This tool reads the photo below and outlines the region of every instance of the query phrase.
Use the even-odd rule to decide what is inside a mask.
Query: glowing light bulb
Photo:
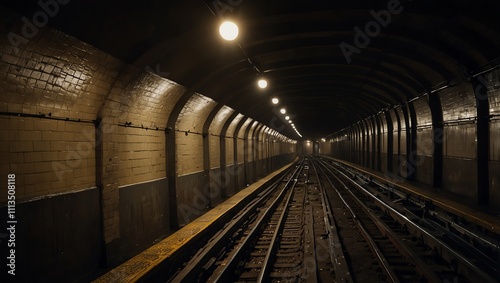
[[[231,41],[237,38],[239,31],[237,26],[235,23],[228,21],[226,21],[222,23],[219,28],[219,32],[222,38],[226,40]]]
[[[267,87],[267,81],[264,79],[260,79],[258,82],[258,86],[263,89]]]
[[[281,114],[285,114],[286,112],[286,111],[283,107],[280,111]]]
[[[272,98],[272,103],[274,104],[278,104],[279,101],[278,98]]]

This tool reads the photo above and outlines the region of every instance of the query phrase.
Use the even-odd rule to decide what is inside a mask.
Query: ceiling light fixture
[[[289,120],[291,118],[289,116],[285,116],[285,120]]]
[[[239,32],[238,27],[234,22],[228,21],[226,21],[222,23],[219,28],[219,32],[222,38],[226,40],[231,41],[237,38]]]
[[[280,108],[280,113],[283,114],[287,113],[286,112],[286,111],[283,107],[281,110]]]
[[[222,38],[228,41],[235,40],[238,36],[239,30],[238,26],[234,22],[228,21],[224,21],[219,27],[219,32]],[[241,45],[238,43],[239,47],[245,56],[248,62],[257,73],[259,75],[263,78],[263,72],[260,68],[259,65],[252,61],[252,60],[247,54]],[[207,7],[214,16],[218,16],[220,11],[218,9],[217,12],[209,5],[204,1],[205,6]],[[216,1],[213,3],[213,7],[219,9],[224,9],[222,5],[224,5],[220,1]],[[260,88],[265,88],[267,85],[267,81],[263,80],[263,82],[258,85],[265,83],[265,86]],[[215,6],[216,4],[217,2],[218,6]]]
[[[263,89],[267,87],[267,81],[264,79],[260,79],[259,78],[258,83],[259,88],[262,88]]]
[[[278,98],[272,98],[272,103],[274,104],[278,104],[279,101]]]

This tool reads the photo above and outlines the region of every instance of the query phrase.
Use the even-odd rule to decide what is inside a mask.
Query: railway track
[[[332,165],[349,175],[355,180],[369,193],[376,196],[382,203],[388,204],[398,212],[419,225],[419,229],[413,227],[416,232],[424,237],[434,249],[438,249],[448,262],[452,262],[465,272],[472,281],[483,280],[489,281],[494,280],[500,281],[500,266],[500,238],[489,230],[468,221],[462,217],[433,204],[431,200],[410,194],[397,187],[385,184],[366,176],[355,170],[334,161]],[[400,219],[399,223],[404,223],[404,219]],[[399,216],[394,211],[392,215]],[[421,232],[428,230],[428,234]],[[429,233],[434,237],[428,237]]]
[[[413,253],[409,251],[407,246],[403,241],[410,238],[401,227],[393,225],[389,225],[382,221],[385,216],[383,212],[379,210],[372,204],[370,199],[353,188],[346,182],[340,179],[328,165],[318,160],[315,160],[324,175],[326,180],[331,186],[336,194],[332,198],[334,202],[341,203],[345,212],[336,217],[343,218],[347,217],[349,223],[352,223],[353,230],[357,231],[361,237],[358,241],[363,241],[368,248],[366,252],[360,249],[351,249],[350,254],[353,258],[350,265],[353,270],[353,275],[359,283],[366,280],[363,269],[357,269],[358,262],[372,258],[371,266],[377,264],[379,268],[371,268],[370,277],[376,277],[376,281],[401,282],[441,282],[437,275],[433,272]],[[349,230],[343,233],[346,237],[353,232]],[[348,247],[348,243],[343,244]]]
[[[429,224],[416,214],[410,215],[410,211],[420,211],[414,202],[403,207],[400,195],[394,192],[385,194],[373,186],[373,182],[365,182],[351,170],[318,157],[308,156],[295,165],[283,178],[262,192],[223,227],[189,261],[182,264],[167,282],[407,282],[480,282],[497,282],[488,269],[480,268],[470,261],[464,261],[463,256],[438,238],[443,233],[440,229],[429,230]],[[467,248],[469,253],[475,253]]]
[[[373,181],[361,178],[351,170],[338,164],[314,158],[315,161],[323,165],[338,194],[352,196],[369,212],[369,216],[376,222],[379,229],[398,251],[399,255],[394,254],[385,257],[400,282],[413,282],[417,280],[427,282],[498,282],[497,276],[499,264],[494,260],[497,255],[494,251],[497,243],[487,237],[483,238],[476,235],[476,241],[489,243],[488,250],[493,257],[487,257],[481,250],[473,247],[464,239],[460,240],[451,231],[437,227],[435,223],[431,225],[425,215],[432,214],[427,206],[411,200],[409,196],[397,192],[392,188],[383,188]],[[381,248],[381,252],[385,254],[386,243],[375,241],[376,245]],[[368,227],[368,232],[374,231]],[[449,245],[450,241],[456,245]],[[461,230],[457,226],[456,230]]]
[[[348,273],[342,277],[350,276],[340,246],[335,247],[338,238],[331,224],[333,220],[322,186],[318,185],[318,175],[308,159],[304,159],[280,182],[282,183],[271,190],[261,193],[258,198],[233,219],[225,228],[212,238],[208,245],[181,268],[168,282],[266,282],[270,281],[283,282],[329,282],[344,269]],[[231,230],[232,226],[239,227],[235,231]],[[218,243],[222,241],[226,243],[223,247]]]

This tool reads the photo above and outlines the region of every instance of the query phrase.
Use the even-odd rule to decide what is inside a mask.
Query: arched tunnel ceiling
[[[323,0],[281,1],[234,0],[230,1],[193,0],[183,1],[133,1],[61,0],[57,14],[50,19],[49,25],[105,51],[128,63],[151,70],[228,106],[267,125],[276,126],[276,110],[270,102],[270,96],[277,96],[292,118],[299,131],[306,137],[320,137],[338,130],[385,108],[402,103],[422,93],[456,80],[467,79],[470,75],[498,65],[500,49],[500,2],[492,0],[472,0],[436,1],[432,0],[330,1]],[[223,41],[218,34],[218,25],[222,18],[231,18],[239,24],[241,36],[234,42]],[[21,14],[30,17],[39,10],[38,1],[18,0],[1,3]],[[372,24],[370,41],[356,45],[357,28],[364,30]],[[253,65],[265,75],[270,86],[264,91],[256,87],[257,72]],[[390,19],[380,16],[384,24],[376,23],[374,14],[387,14],[386,10],[393,10]],[[341,47],[346,48],[345,42],[357,49],[347,59]],[[298,138],[288,126],[283,133],[294,139]]]

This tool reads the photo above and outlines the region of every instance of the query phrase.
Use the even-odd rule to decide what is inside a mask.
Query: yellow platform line
[[[136,282],[147,275],[156,267],[160,265],[174,254],[179,251],[182,246],[188,245],[192,241],[196,240],[196,236],[208,230],[214,222],[231,211],[236,205],[250,196],[257,190],[271,180],[289,168],[293,162],[275,171],[247,187],[228,199],[224,202],[191,222],[176,232],[115,268],[111,270],[92,282],[98,283],[121,282]]]

